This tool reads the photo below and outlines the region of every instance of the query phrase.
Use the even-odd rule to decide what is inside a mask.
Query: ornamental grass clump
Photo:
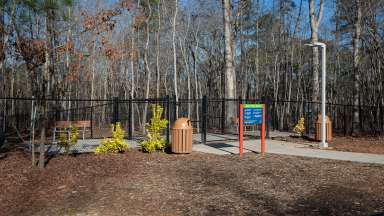
[[[300,136],[303,136],[305,131],[305,122],[304,117],[301,117],[296,126],[294,127],[293,132],[294,132]]]
[[[112,124],[111,126],[112,130],[112,138],[104,138],[100,146],[97,147],[95,153],[99,154],[100,153],[121,153],[127,150],[128,149],[128,145],[124,140],[124,136],[125,132],[121,127],[121,125],[118,121],[116,124]]]
[[[147,133],[146,136],[146,140],[145,140],[140,143],[141,149],[144,152],[151,153],[155,151],[164,151],[168,144],[167,143],[163,138],[161,135],[161,131],[167,127],[168,123],[169,122],[165,119],[161,119],[162,114],[163,112],[163,108],[159,105],[152,105],[152,117],[150,120],[149,124],[146,125],[146,129]]]
[[[69,129],[69,137],[67,137],[67,132],[64,132],[59,134],[59,140],[58,145],[62,148],[64,148],[65,154],[69,154],[70,150],[73,146],[77,144],[78,136],[78,130],[76,126],[71,125]]]

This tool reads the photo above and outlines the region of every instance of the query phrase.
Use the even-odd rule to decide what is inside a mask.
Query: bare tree
[[[0,6],[0,77],[2,85],[2,92],[4,92],[5,84],[4,80],[5,74],[5,68],[4,64],[5,56],[5,43],[4,38],[6,34],[5,33],[4,14],[5,7],[5,3],[4,0]],[[1,93],[0,96],[5,96],[4,93]]]
[[[176,24],[178,9],[178,0],[175,0],[175,9],[173,21],[172,41],[173,51],[173,58],[174,76],[174,91],[176,98],[176,104],[178,101],[178,97],[179,97],[178,93],[177,76],[177,60],[176,41],[175,39],[176,35]],[[175,115],[177,119],[178,117],[178,106],[176,106],[176,113]]]
[[[40,110],[42,114],[40,138],[39,153],[39,168],[44,168],[45,164],[45,154],[46,134],[46,130],[48,118],[47,113],[47,101],[45,100],[47,95],[46,95],[50,90],[50,67],[51,61],[50,63],[51,58],[50,54],[51,48],[51,32],[50,19],[51,13],[50,15],[50,10],[48,10],[44,20],[45,20],[44,27],[45,25],[45,47],[44,51],[45,55],[45,60],[43,72],[43,81],[42,85],[43,85],[40,99],[42,99],[40,102],[41,107]]]
[[[320,0],[319,10],[317,14],[315,12],[315,0],[309,0],[309,12],[311,31],[311,42],[314,43],[318,42],[318,29],[323,15],[324,7],[324,0]],[[313,87],[312,96],[312,100],[314,101],[318,101],[319,99],[319,54],[318,47],[312,47],[313,55],[312,59],[313,63],[313,81],[312,85]]]
[[[149,0],[147,2],[149,13],[147,17],[145,22],[146,24],[146,40],[144,52],[144,62],[146,70],[147,75],[146,82],[147,80],[145,94],[145,99],[148,99],[149,97],[150,90],[151,72],[148,59],[148,52],[150,36],[150,22],[149,24],[152,14],[152,9]],[[142,128],[143,132],[145,131],[146,117],[147,117],[148,103],[145,103],[145,105],[143,115],[143,121]]]
[[[225,48],[225,98],[236,98],[236,75],[234,65],[234,55],[233,44],[232,21],[232,9],[231,0],[223,0],[223,14],[224,26]],[[233,118],[236,116],[235,109],[235,104],[228,103],[227,111],[226,124],[231,126]]]
[[[361,30],[362,10],[361,1],[359,0],[355,0],[356,16],[355,14],[354,28],[354,32],[352,44],[353,44],[353,58],[354,92],[354,102],[355,108],[354,106],[353,121],[353,133],[357,135],[360,131],[360,123],[359,125],[360,119],[359,115],[360,95],[360,83],[359,85],[360,79],[359,67],[360,65],[360,44]]]
[[[157,31],[156,48],[156,97],[159,98],[160,96],[160,80],[161,80],[159,60],[160,60],[160,41],[161,23],[161,0],[159,0],[158,3],[158,27]]]

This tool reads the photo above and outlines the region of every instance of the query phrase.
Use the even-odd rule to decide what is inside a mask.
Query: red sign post
[[[239,123],[239,153],[241,157],[243,154],[243,104],[240,104]]]
[[[239,123],[239,153],[241,157],[243,154],[244,145],[243,141],[244,125],[261,125],[261,153],[264,158],[266,150],[265,137],[265,104],[240,104]]]

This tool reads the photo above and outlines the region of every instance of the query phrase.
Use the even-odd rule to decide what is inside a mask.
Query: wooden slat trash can
[[[322,120],[322,116],[320,115],[318,115],[315,125],[315,140],[320,141],[321,141],[321,134]],[[327,115],[326,118],[326,140],[327,142],[332,141],[332,126],[330,118]]]
[[[192,151],[192,142],[193,128],[191,124],[191,121],[187,118],[179,118],[174,124],[172,128],[171,139],[171,148],[173,153],[191,153]]]

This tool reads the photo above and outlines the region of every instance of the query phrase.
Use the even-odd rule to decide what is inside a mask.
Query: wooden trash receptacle
[[[174,124],[172,128],[171,135],[171,148],[173,153],[191,153],[192,151],[192,144],[193,128],[191,124],[191,121],[187,118],[179,118]]]
[[[315,140],[320,141],[321,141],[321,134],[322,120],[322,116],[320,115],[318,115],[315,125]],[[326,140],[327,142],[332,141],[332,126],[331,121],[329,117],[330,116],[326,116]]]

